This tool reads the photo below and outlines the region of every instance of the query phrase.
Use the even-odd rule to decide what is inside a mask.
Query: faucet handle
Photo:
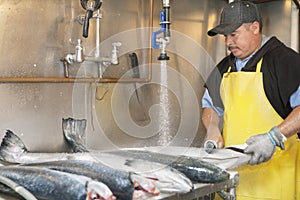
[[[77,46],[81,46],[82,41],[80,40],[82,39],[77,39]]]
[[[114,48],[115,50],[118,46],[119,47],[123,44],[120,42],[113,42],[112,45]]]
[[[113,48],[112,52],[111,61],[112,64],[117,65],[119,63],[118,58],[118,51],[117,47],[119,47],[123,44],[120,42],[113,42],[112,44]]]
[[[75,48],[76,51],[75,56],[76,61],[75,59],[75,61],[79,63],[82,63],[84,60],[83,52],[83,48],[81,44],[82,44],[81,39],[78,39],[77,42],[77,44]]]

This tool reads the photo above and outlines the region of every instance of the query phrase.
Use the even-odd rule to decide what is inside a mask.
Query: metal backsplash
[[[159,29],[159,13],[163,7],[160,0],[104,0],[100,10],[101,17],[100,24],[101,58],[111,59],[113,42],[121,42],[118,52],[119,64],[107,65],[86,61],[69,66],[69,76],[77,78],[87,77],[100,78],[132,78],[131,63],[128,55],[135,52],[138,57],[140,76],[148,81],[133,81],[112,83],[108,81],[100,83],[96,81],[78,82],[33,81],[36,83],[1,83],[0,88],[0,130],[3,135],[6,129],[10,129],[20,136],[30,151],[61,151],[68,150],[62,134],[62,118],[87,119],[86,144],[89,148],[99,149],[161,145],[201,146],[205,132],[200,121],[201,109],[201,101],[204,81],[215,64],[227,53],[222,36],[210,38],[206,35],[207,30],[218,23],[220,10],[227,2],[223,0],[191,0],[171,1],[171,38],[167,50],[170,60],[166,62],[157,61],[160,51],[155,49],[149,54],[151,32]],[[88,39],[82,38],[82,26],[78,17],[85,13],[78,0],[0,0],[0,42],[0,66],[1,77],[31,78],[42,77],[64,78],[65,72],[62,60],[67,54],[74,54],[77,40],[81,38],[85,56],[94,55],[96,42],[95,20],[91,19]],[[292,44],[290,34],[291,29],[290,16],[292,1],[275,1],[258,5],[263,11],[265,33],[276,35],[288,45]],[[153,1],[153,11],[149,8]],[[150,16],[153,12],[153,22]]]

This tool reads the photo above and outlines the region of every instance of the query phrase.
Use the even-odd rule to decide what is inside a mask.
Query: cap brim
[[[207,32],[208,35],[210,36],[214,36],[218,34],[222,34],[225,35],[229,34],[233,32],[237,29],[243,24],[241,23],[234,23],[232,24],[221,24],[212,29]]]

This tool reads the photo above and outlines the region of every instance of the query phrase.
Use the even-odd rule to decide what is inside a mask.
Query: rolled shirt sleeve
[[[294,108],[300,105],[300,85],[297,90],[291,95],[290,100],[291,107]]]
[[[214,106],[211,98],[207,89],[206,88],[203,96],[202,99],[202,108],[213,108],[216,112],[218,115],[219,116],[223,116],[224,111],[223,110],[222,108],[215,106]]]

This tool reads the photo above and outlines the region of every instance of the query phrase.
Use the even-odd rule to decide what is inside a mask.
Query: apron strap
[[[261,70],[261,68],[263,59],[262,57],[258,63],[257,62],[256,72],[260,72]]]
[[[228,74],[231,70],[231,67],[230,65],[227,71]]]
[[[223,75],[223,77],[228,77],[230,73],[232,67],[230,65],[227,71],[227,73],[226,71]]]
[[[261,58],[259,62],[257,64],[256,68],[256,72],[260,72],[261,70],[261,69],[263,58]],[[228,76],[230,72],[232,67],[230,65],[226,73],[225,72],[225,76]]]

